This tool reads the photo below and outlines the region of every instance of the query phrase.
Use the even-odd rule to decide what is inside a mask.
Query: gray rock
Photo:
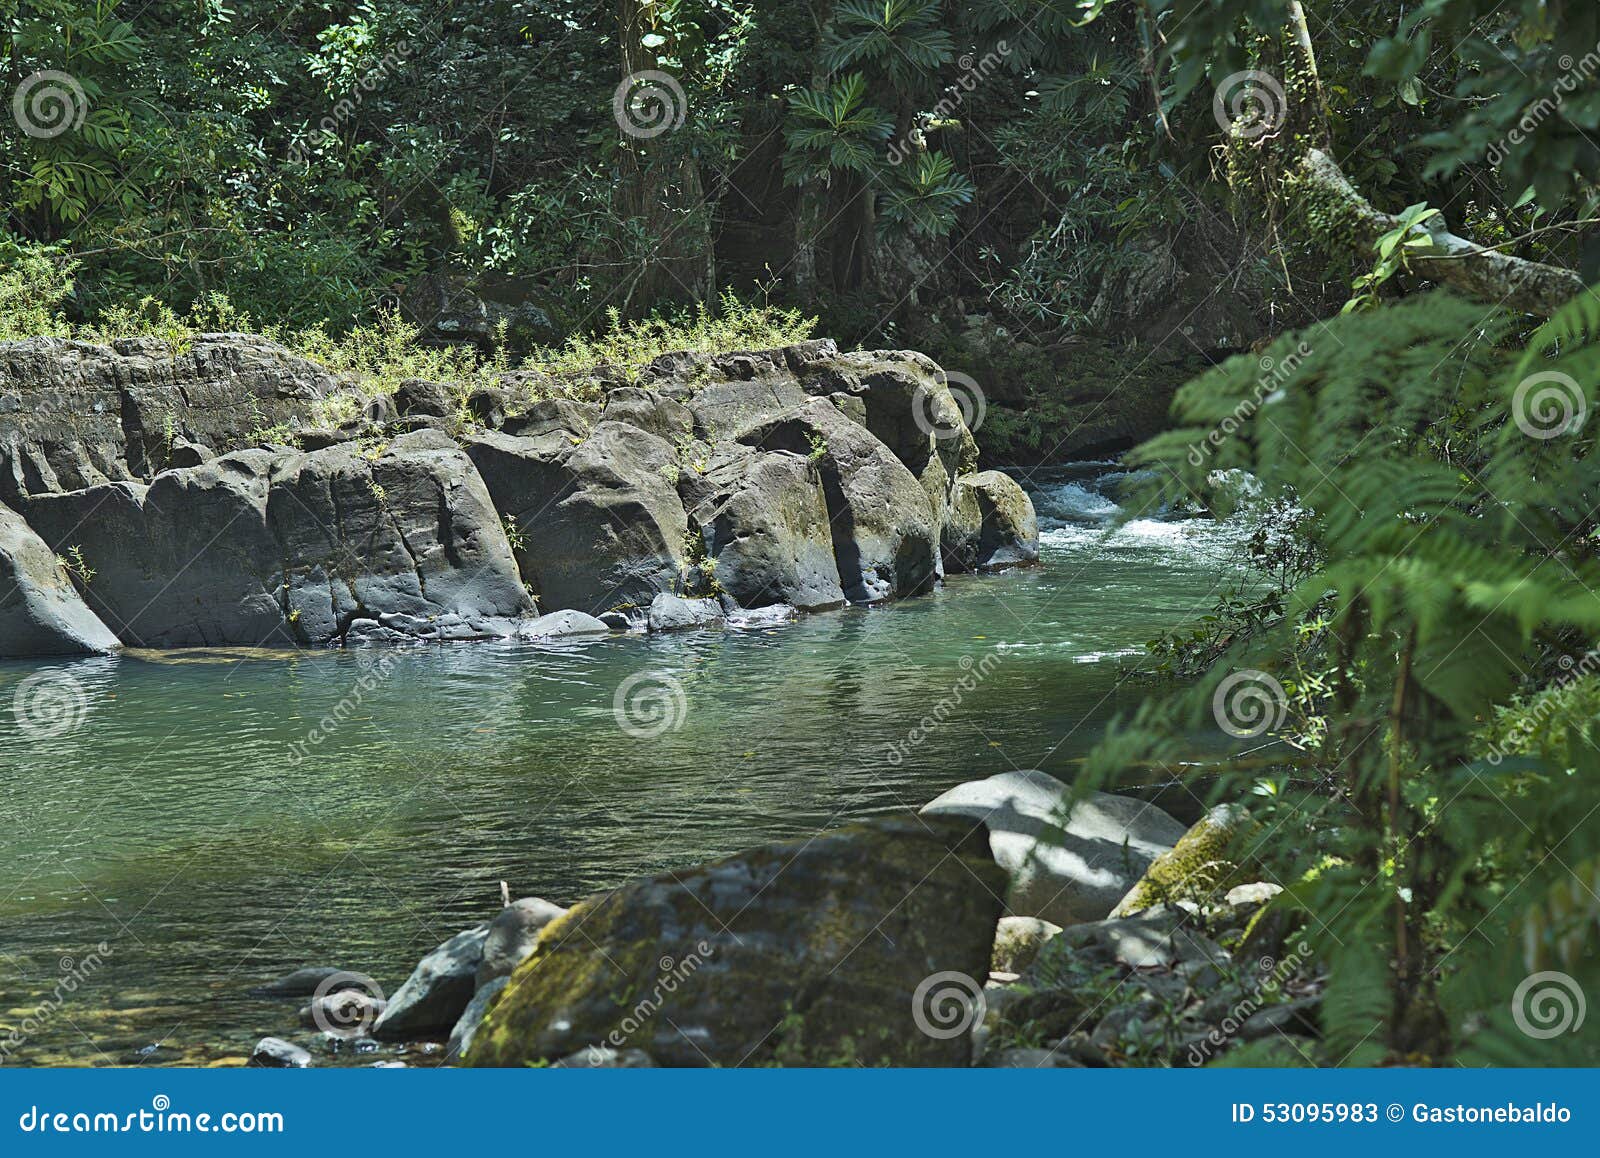
[[[517,630],[518,638],[529,640],[583,635],[608,634],[613,630],[612,626],[601,618],[582,612],[568,609],[547,614],[521,624]]]
[[[811,612],[841,606],[845,602],[821,474],[811,457],[785,451],[764,453],[735,443],[717,452],[706,473],[687,476],[680,483],[680,492],[702,536],[707,557],[714,559],[717,583],[744,608],[786,603]]]
[[[249,992],[252,996],[293,997],[312,996],[328,980],[345,973],[351,980],[345,988],[354,989],[359,988],[358,975],[333,966],[313,966],[300,968],[263,985],[251,988]]]
[[[500,975],[488,980],[476,990],[471,1000],[451,1031],[447,1046],[447,1053],[449,1057],[458,1059],[466,1055],[476,1032],[491,1005],[508,984],[510,979],[508,975]]]
[[[838,354],[812,363],[812,369],[801,376],[808,393],[827,395],[842,412],[864,426],[902,462],[923,487],[937,524],[943,524],[954,479],[977,468],[978,451],[961,406],[953,395],[944,372],[927,356],[912,351],[879,351]],[[976,401],[967,398],[967,408],[976,415]]]
[[[365,453],[353,442],[310,453],[257,450],[229,454],[203,466],[166,471],[149,484],[118,483],[30,500],[26,516],[60,552],[77,545],[97,575],[86,591],[87,602],[126,644],[146,647],[323,644],[341,639],[358,619],[403,635],[442,640],[502,637],[534,610],[487,492],[465,455],[441,432],[419,430]]]
[[[540,934],[549,923],[567,912],[565,908],[540,898],[532,897],[516,900],[490,921],[475,984],[481,987],[496,978],[509,975],[531,952]]]
[[[1034,917],[1006,916],[998,922],[991,961],[991,971],[1019,974],[1025,970],[1046,943],[1062,931],[1061,926]]]
[[[259,1040],[252,1050],[247,1063],[250,1067],[267,1068],[305,1068],[311,1064],[312,1056],[306,1049],[270,1035]]]
[[[946,571],[955,572],[987,570],[1036,562],[1039,556],[1039,533],[1035,511],[1030,498],[1016,481],[1002,472],[992,470],[956,478],[942,531],[941,545]]]
[[[595,614],[629,603],[647,605],[658,592],[675,590],[683,570],[687,519],[676,489],[677,456],[670,444],[631,425],[603,421],[578,446],[563,432],[528,439],[489,431],[468,441],[467,451],[480,471],[498,510],[515,518],[524,547],[516,553],[523,578],[548,610],[571,608]]]
[[[972,1045],[965,1032],[931,1036],[916,1027],[939,997],[925,983],[948,971],[979,979],[985,976],[1003,880],[982,839],[960,822],[899,817],[750,850],[714,863],[644,878],[584,901],[544,934],[487,1015],[467,1059],[473,1066],[517,1066],[560,1059],[591,1046],[644,1050],[662,1065],[878,1064],[967,1065]]]
[[[1037,917],[1064,926],[1101,919],[1109,913],[1156,856],[1170,848],[1187,829],[1156,806],[1128,797],[1096,792],[1067,809],[1071,789],[1041,771],[1010,772],[957,786],[923,807],[923,815],[966,816],[986,825],[995,860],[1011,877],[1006,906],[1012,915]]]
[[[146,480],[172,464],[173,451],[186,442],[217,448],[241,447],[252,432],[308,418],[314,401],[338,388],[330,372],[262,337],[240,334],[202,334],[181,352],[154,338],[119,340],[108,345],[44,338],[0,344],[0,399],[16,398],[15,408],[0,406],[0,499],[22,510],[21,498],[100,486],[109,482]]]
[[[939,525],[927,495],[916,478],[882,443],[823,399],[812,399],[792,414],[752,431],[743,441],[764,451],[786,451],[813,461],[820,477],[841,588],[849,601],[869,603],[931,592],[943,574],[939,550]]]
[[[671,443],[694,434],[694,413],[680,402],[660,393],[633,387],[622,387],[611,391],[607,396],[601,421],[620,422],[637,427]]]
[[[525,437],[537,437],[557,432],[563,433],[571,441],[584,439],[600,419],[600,408],[594,405],[564,398],[552,398],[535,401],[522,413],[506,418],[500,427],[505,433]]]
[[[447,1035],[470,1003],[476,988],[475,980],[488,930],[486,923],[454,935],[422,959],[401,987],[391,997],[386,1008],[373,1027],[372,1036],[380,1040],[395,1041]]]
[[[754,610],[742,610],[729,614],[727,621],[728,627],[740,630],[761,630],[792,623],[797,617],[797,608],[787,604],[776,604]]]
[[[446,384],[417,378],[408,378],[400,382],[393,399],[398,414],[406,416],[417,416],[448,417],[454,412],[456,405],[454,388]]]
[[[24,658],[45,656],[105,654],[120,646],[115,635],[89,610],[56,556],[16,513],[0,504],[0,658]]]
[[[648,627],[651,632],[668,632],[701,628],[719,625],[725,621],[725,613],[716,599],[702,598],[688,598],[664,592],[652,599],[648,613]]]
[[[345,1036],[355,1036],[365,1027],[370,1027],[383,1012],[386,1005],[385,999],[356,988],[331,992],[318,997],[298,1011],[298,1019],[303,1027],[337,1032]]]
[[[1052,957],[1058,953],[1085,956],[1131,969],[1171,969],[1181,965],[1227,965],[1229,958],[1226,951],[1190,925],[1188,915],[1178,910],[1148,909],[1136,916],[1076,925],[1064,931],[1058,945],[1042,950],[1036,963],[1041,974],[1053,967]]]

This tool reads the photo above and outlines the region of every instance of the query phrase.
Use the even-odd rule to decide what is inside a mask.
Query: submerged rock
[[[1133,798],[1095,792],[1068,808],[1072,789],[1041,771],[1031,770],[1006,773],[957,786],[923,807],[923,816],[966,816],[986,826],[995,861],[1008,872],[1007,909],[1011,915],[1038,917],[1062,926],[1103,919],[1154,860],[1184,836],[1184,826],[1157,807]]]
[[[927,983],[962,977],[975,993],[987,971],[1004,880],[981,837],[960,821],[892,817],[817,837],[765,846],[696,868],[644,878],[580,903],[547,928],[481,1026],[467,1060],[477,1066],[514,1066],[565,1058],[585,1048],[641,1049],[662,1065],[867,1064],[966,1065],[971,1057],[966,1025],[925,1032]]]
[[[297,969],[268,983],[251,988],[249,992],[252,996],[286,997],[312,996],[326,982],[343,975],[350,978],[349,984],[339,988],[359,989],[359,975],[331,966],[309,966]]]
[[[383,1041],[400,1041],[429,1037],[442,1038],[449,1034],[470,1003],[476,988],[476,978],[489,928],[485,924],[458,933],[423,958],[400,988],[392,995],[383,1013],[372,1026],[372,1036]]]
[[[0,504],[0,658],[26,658],[48,656],[104,654],[120,647],[117,637],[85,604],[54,552],[10,509]]]
[[[517,638],[528,640],[565,637],[579,635],[609,634],[613,630],[612,626],[600,618],[572,610],[563,610],[544,615],[520,625],[516,632]]]

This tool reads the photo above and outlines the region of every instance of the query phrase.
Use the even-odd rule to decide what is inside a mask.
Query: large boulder
[[[820,472],[811,457],[785,451],[762,452],[733,443],[714,456],[707,472],[688,475],[679,485],[686,505],[703,538],[707,557],[714,560],[717,583],[744,608],[786,603],[802,610],[814,611],[841,606],[844,600]]]
[[[246,334],[203,334],[180,350],[154,338],[118,340],[108,345],[44,338],[0,344],[0,500],[12,502],[24,496],[83,489],[110,482],[146,479],[170,465],[177,449],[186,443],[226,450],[245,445],[256,433],[305,419],[315,401],[333,391],[337,384],[330,372],[266,339]]]
[[[977,399],[966,399],[966,411],[952,392],[945,373],[927,356],[911,351],[835,353],[797,351],[792,357],[804,387],[810,393],[829,396],[847,414],[859,421],[907,467],[923,486],[937,521],[942,521],[956,477],[977,468],[978,449],[965,419],[976,414]],[[847,400],[859,400],[860,408],[848,405]]]
[[[829,402],[813,398],[792,414],[750,431],[743,441],[763,451],[785,451],[808,458],[817,468],[827,509],[836,565],[845,596],[852,602],[869,603],[927,593],[943,577],[939,548],[939,524],[922,485],[883,444]]]
[[[502,525],[472,464],[450,439],[438,431],[420,431],[368,449],[349,442],[310,453],[250,449],[197,466],[162,472],[151,484],[117,483],[29,500],[25,517],[59,553],[76,547],[96,575],[85,588],[87,601],[126,644],[149,647],[324,644],[379,629],[391,636],[439,639],[504,636],[535,609],[518,575]]]
[[[480,988],[496,978],[508,976],[531,952],[539,936],[547,925],[568,911],[564,908],[540,897],[521,898],[507,906],[490,921],[475,980]]]
[[[485,923],[459,933],[444,942],[422,959],[401,987],[392,995],[372,1028],[372,1036],[380,1040],[397,1041],[447,1037],[466,1011],[477,988],[476,979],[489,929]]]
[[[1018,483],[1004,472],[991,470],[956,478],[942,528],[941,544],[945,568],[949,573],[994,569],[1036,562],[1039,556],[1039,531],[1032,501]]]
[[[688,522],[676,489],[678,466],[675,449],[664,440],[631,424],[601,421],[581,442],[563,432],[528,438],[490,431],[470,439],[466,449],[481,473],[498,510],[515,521],[518,537],[516,556],[524,578],[547,610],[569,608],[597,614],[625,604],[647,605],[658,592],[675,590],[684,568]]]
[[[1009,875],[1006,908],[1011,915],[1036,917],[1063,926],[1104,919],[1157,857],[1174,846],[1185,835],[1185,826],[1154,805],[1129,797],[1097,792],[1071,804],[1071,788],[1041,771],[1025,769],[958,785],[921,809],[924,816],[966,817],[986,827],[994,859]]]
[[[645,878],[579,904],[547,928],[479,1029],[466,1061],[476,1066],[516,1066],[560,1059],[591,1046],[617,1050],[640,1049],[661,1064],[674,1066],[802,1064],[966,1065],[971,1059],[970,1025],[949,1026],[942,1011],[918,1006],[948,982],[964,981],[968,995],[978,993],[987,970],[1004,881],[981,837],[961,822],[894,817],[812,838],[765,846],[699,867]]]
[[[15,512],[0,504],[0,659],[108,653],[118,647],[117,637],[87,608],[57,557]]]

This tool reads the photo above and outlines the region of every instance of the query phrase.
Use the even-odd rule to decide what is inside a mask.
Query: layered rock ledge
[[[927,594],[950,572],[993,569],[1037,560],[1038,532],[1029,498],[1006,474],[975,471],[977,449],[937,365],[913,352],[842,353],[826,339],[763,352],[664,354],[632,379],[601,366],[582,377],[583,390],[522,372],[470,393],[452,384],[406,381],[394,395],[360,396],[323,368],[257,336],[205,334],[179,353],[149,338],[101,346],[46,338],[0,345],[0,563],[16,590],[0,604],[0,656],[85,653],[115,647],[268,646],[531,637],[618,627],[733,621],[760,608],[815,610]],[[682,600],[704,601],[705,615],[683,615]]]

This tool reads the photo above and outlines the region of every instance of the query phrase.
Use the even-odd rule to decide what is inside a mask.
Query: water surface
[[[500,886],[566,903],[629,878],[924,802],[958,782],[1016,768],[1040,767],[1067,780],[1108,717],[1152,691],[1135,673],[1144,640],[1207,610],[1238,549],[1231,529],[1197,521],[1138,520],[1107,536],[1117,474],[1103,463],[1058,472],[1033,490],[1043,530],[1043,566],[1001,575],[952,578],[941,594],[888,607],[820,614],[775,630],[626,638],[555,647],[476,645],[377,652],[145,654],[48,664],[0,663],[0,1062],[7,1032],[26,1027],[12,1064],[235,1063],[263,1033],[297,1037],[292,1004],[247,997],[247,988],[303,964],[333,964],[370,973],[392,992],[423,952],[499,907]],[[19,728],[11,706],[25,682],[65,677],[73,726],[51,736]],[[981,678],[942,724],[913,737],[915,724],[966,677]],[[636,712],[617,714],[617,690],[630,680]]]

